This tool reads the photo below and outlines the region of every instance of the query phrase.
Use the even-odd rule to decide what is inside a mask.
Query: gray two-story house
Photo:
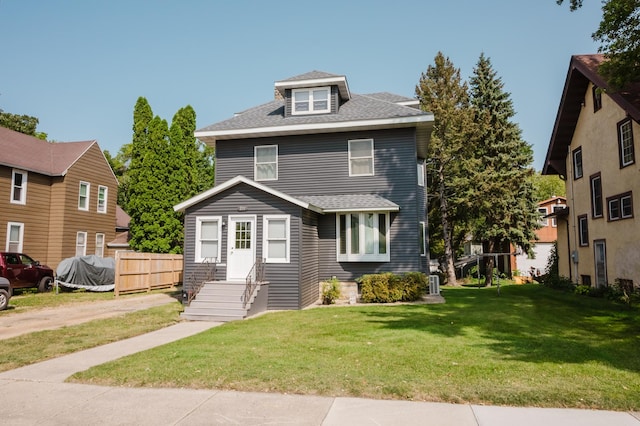
[[[269,282],[267,309],[300,309],[319,300],[319,282],[334,276],[343,281],[352,281],[363,274],[390,271],[394,272],[427,271],[425,232],[426,209],[425,161],[434,115],[420,111],[416,100],[387,93],[360,95],[351,93],[345,76],[315,71],[275,82],[275,100],[241,112],[231,118],[196,131],[195,137],[216,149],[216,186],[176,206],[175,210],[185,212],[185,278],[209,258],[217,262],[216,280],[245,282],[257,258],[264,261],[264,280]]]

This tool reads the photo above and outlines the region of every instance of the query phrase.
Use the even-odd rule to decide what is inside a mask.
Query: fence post
[[[120,258],[120,253],[121,253],[118,249],[115,254],[115,270],[114,289],[115,297],[119,297],[120,289],[120,283],[121,279],[120,275],[121,273]]]

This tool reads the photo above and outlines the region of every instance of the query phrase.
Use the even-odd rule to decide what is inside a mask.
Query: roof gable
[[[87,152],[96,141],[66,142],[49,142],[2,127],[0,127],[0,164],[10,167],[17,168],[38,173],[49,176],[64,176],[72,165]]]
[[[573,55],[571,59],[567,76],[546,157],[542,173],[566,175],[566,165],[565,160],[582,107],[585,94],[590,82],[600,88],[604,89],[607,95],[635,121],[640,122],[640,82],[633,83],[623,90],[612,92],[606,81],[598,72],[598,67],[606,59],[601,53],[592,55]]]
[[[338,88],[340,96],[343,100],[347,100],[351,97],[347,81],[345,75],[337,75],[315,70],[310,72],[275,82],[275,88],[284,98],[286,89],[306,88],[326,86],[336,85]]]

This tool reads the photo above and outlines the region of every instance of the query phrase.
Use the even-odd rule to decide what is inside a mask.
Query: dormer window
[[[329,99],[330,91],[330,87],[316,87],[318,88],[304,89],[296,89],[292,90],[293,101],[292,99],[293,106],[292,115],[330,113],[330,104]]]

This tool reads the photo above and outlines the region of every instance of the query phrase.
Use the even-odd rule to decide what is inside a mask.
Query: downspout
[[[577,219],[575,207],[573,169],[573,159],[571,151],[571,145],[568,146],[568,172],[566,178],[570,181],[571,203],[569,214],[567,217],[567,234],[568,250],[569,272],[569,279],[573,282],[573,272],[575,267],[575,281],[577,284],[578,270],[578,257],[574,260],[572,255],[570,233],[569,217],[573,220],[574,236],[574,244],[576,255],[577,257],[577,248],[579,245],[577,239],[578,238],[576,225]]]

